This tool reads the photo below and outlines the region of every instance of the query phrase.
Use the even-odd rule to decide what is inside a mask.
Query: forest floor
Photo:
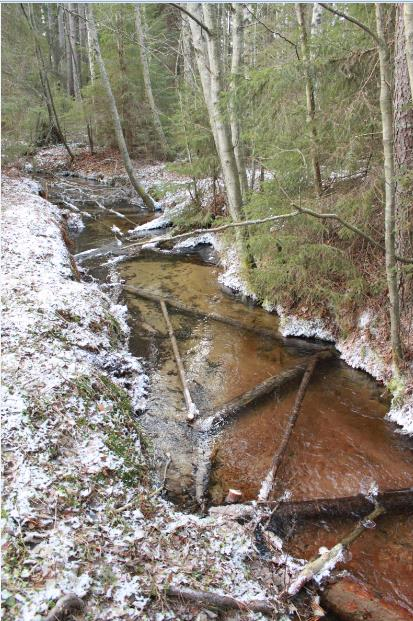
[[[3,591],[4,619],[34,620],[46,614],[63,594],[72,593],[86,603],[86,619],[205,619],[217,616],[206,607],[167,597],[171,585],[231,595],[244,602],[263,599],[274,603],[274,609],[292,613],[296,605],[278,603],[278,595],[300,565],[281,552],[264,561],[257,551],[253,529],[219,518],[182,514],[161,497],[162,482],[154,485],[151,474],[151,451],[132,413],[144,409],[147,379],[142,363],[127,352],[128,329],[125,320],[126,309],[107,297],[96,284],[81,282],[62,236],[62,222],[59,209],[37,195],[37,184],[23,178],[3,177],[3,256],[4,260],[3,361]],[[238,611],[238,618],[261,618],[260,613]]]

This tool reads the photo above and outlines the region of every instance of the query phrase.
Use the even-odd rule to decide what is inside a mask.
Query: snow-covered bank
[[[3,185],[3,262],[4,268],[3,357],[3,599],[5,620],[39,620],[62,594],[71,592],[85,600],[87,617],[98,620],[121,619],[194,619],[200,608],[177,600],[165,601],[164,589],[170,584],[230,594],[244,601],[256,598],[276,599],[286,573],[282,566],[276,571],[270,561],[258,563],[253,532],[233,522],[180,514],[150,486],[144,440],[135,414],[144,407],[146,377],[141,362],[129,355],[126,346],[128,334],[124,308],[110,300],[96,284],[79,282],[70,255],[62,239],[60,211],[35,193],[37,188],[25,180],[4,178]],[[240,610],[238,618],[262,618],[259,614]]]
[[[413,380],[406,378],[394,382],[392,366],[389,360],[389,345],[374,340],[374,330],[375,317],[371,311],[366,311],[360,314],[356,332],[344,338],[337,335],[327,321],[316,317],[308,318],[308,308],[307,316],[303,317],[286,312],[284,308],[279,305],[273,307],[264,302],[263,307],[270,312],[276,312],[280,319],[280,330],[283,336],[293,336],[309,338],[316,338],[332,342],[340,353],[343,360],[351,367],[365,371],[377,380],[389,387],[393,394],[393,399],[387,418],[401,427],[400,432],[413,435]],[[224,270],[219,279],[222,284],[234,292],[239,293],[256,300],[255,296],[242,274],[242,270],[234,248],[225,246],[215,241],[214,246],[220,254]]]

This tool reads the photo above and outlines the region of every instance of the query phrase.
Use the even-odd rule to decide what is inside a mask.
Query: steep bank
[[[138,615],[143,619],[192,619],[203,606],[165,599],[165,590],[170,584],[221,593],[229,593],[243,601],[267,598],[274,602],[285,578],[295,566],[275,570],[271,560],[259,560],[252,532],[234,523],[226,524],[219,519],[184,515],[160,498],[160,491],[150,483],[150,452],[137,424],[135,412],[143,408],[146,378],[141,362],[127,354],[127,331],[124,308],[111,301],[96,284],[80,282],[63,241],[59,210],[36,194],[38,188],[27,180],[5,178],[3,184],[4,313],[3,318],[4,359],[3,374],[3,553],[3,601],[6,619],[39,620],[61,595],[70,592],[83,599],[88,614],[95,619],[120,619]],[[259,618],[259,613],[239,612],[240,618]]]

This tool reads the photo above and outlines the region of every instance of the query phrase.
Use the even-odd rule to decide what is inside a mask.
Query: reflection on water
[[[389,405],[382,397],[378,385],[369,377],[336,360],[319,364],[310,383],[276,483],[275,495],[288,489],[295,500],[356,494],[376,482],[381,490],[408,487],[413,481],[413,463],[410,441],[394,432],[394,426],[383,418]],[[244,392],[265,379],[292,365],[309,352],[304,340],[300,347],[295,339],[290,346],[217,322],[187,316],[171,310],[171,316],[194,399],[200,411],[204,413]],[[167,487],[170,497],[185,505],[192,504],[197,437],[185,422],[186,412],[175,364],[161,311],[158,305],[127,293],[126,299],[130,312],[131,335],[130,346],[134,353],[145,358],[152,372],[148,410],[139,418],[147,433],[153,437],[160,471],[166,452],[172,455],[172,464],[168,472]],[[212,502],[221,503],[229,486],[241,489],[244,499],[255,499],[279,441],[295,398],[296,386],[292,385],[288,390],[249,409],[220,431],[214,441],[214,455],[210,492]],[[129,285],[142,287],[154,293],[167,294],[184,303],[206,312],[214,311],[254,326],[277,329],[277,318],[260,308],[242,303],[221,291],[217,279],[219,268],[205,264],[195,258],[148,252],[117,265],[120,275]],[[352,561],[346,566],[375,587],[412,608],[413,538],[408,518],[404,516],[380,518],[376,528],[365,533],[352,547]],[[313,556],[320,545],[333,545],[354,524],[352,520],[297,524],[290,544],[290,551],[306,558]],[[125,231],[132,227],[129,222],[93,208],[87,210],[96,216],[76,239],[77,252],[114,243],[110,229],[114,225]],[[115,208],[137,222],[145,222],[153,216],[121,203]]]

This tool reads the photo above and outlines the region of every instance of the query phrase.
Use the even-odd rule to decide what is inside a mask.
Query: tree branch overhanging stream
[[[291,206],[295,211],[259,219],[232,222],[216,227],[195,229],[188,232],[175,235],[167,235],[144,240],[139,242],[135,242],[124,246],[125,248],[138,247],[142,247],[151,244],[156,244],[169,241],[182,240],[197,235],[208,233],[220,233],[232,228],[260,225],[266,223],[289,219],[301,215],[308,215],[320,219],[334,220],[338,222],[343,226],[360,236],[376,247],[385,252],[385,246],[376,240],[367,233],[343,219],[339,215],[332,213],[321,213],[301,206],[291,202]],[[396,260],[404,264],[413,264],[413,258],[396,255]]]

